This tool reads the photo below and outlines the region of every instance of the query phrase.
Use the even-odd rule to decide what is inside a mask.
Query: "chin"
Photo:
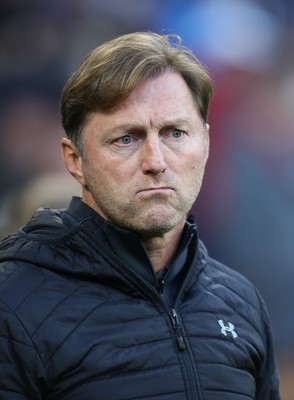
[[[139,236],[146,238],[160,237],[163,236],[171,230],[173,229],[171,228],[160,226],[156,226],[158,227],[154,227],[137,229],[136,232]]]
[[[179,220],[165,218],[165,219],[161,218],[161,221],[156,220],[152,222],[152,218],[148,218],[145,223],[146,224],[142,223],[141,224],[136,226],[134,230],[140,235],[147,237],[162,236],[167,233],[174,229],[179,223]]]

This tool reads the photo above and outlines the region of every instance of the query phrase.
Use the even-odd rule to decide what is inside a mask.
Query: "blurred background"
[[[247,276],[259,289],[267,303],[274,330],[275,343],[280,371],[283,400],[294,399],[294,317],[291,310],[294,304],[294,50],[294,2],[290,0],[100,0],[1,0],[0,9],[0,238],[5,236],[27,221],[35,209],[41,206],[61,207],[67,204],[73,194],[79,194],[79,187],[65,171],[60,154],[60,139],[63,135],[59,111],[59,98],[64,82],[77,67],[88,52],[106,40],[118,35],[139,30],[151,30],[161,33],[177,33],[209,69],[215,83],[215,95],[210,109],[211,151],[202,192],[192,211],[196,218],[200,235],[205,242],[211,255]]]

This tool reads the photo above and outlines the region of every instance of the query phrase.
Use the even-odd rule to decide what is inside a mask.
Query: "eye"
[[[183,132],[177,129],[173,129],[170,133],[173,138],[180,138],[183,134]]]
[[[118,142],[124,145],[127,145],[131,143],[132,141],[132,137],[130,135],[126,135],[121,137],[118,139]]]

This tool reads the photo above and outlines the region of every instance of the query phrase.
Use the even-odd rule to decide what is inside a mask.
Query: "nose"
[[[154,174],[158,174],[163,173],[167,166],[162,148],[162,145],[159,138],[154,138],[150,139],[147,139],[141,149],[141,166],[144,173],[146,174],[150,173]]]

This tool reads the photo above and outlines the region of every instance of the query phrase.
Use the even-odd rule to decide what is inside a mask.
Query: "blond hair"
[[[81,132],[87,121],[87,115],[96,110],[106,111],[127,98],[142,82],[168,72],[176,72],[182,76],[191,92],[196,105],[204,122],[207,122],[209,103],[213,92],[211,79],[206,69],[191,50],[181,44],[181,38],[177,35],[161,35],[150,32],[135,32],[118,37],[106,42],[92,51],[85,59],[77,70],[69,79],[64,87],[61,98],[62,124],[67,135],[81,151],[82,145]]]

